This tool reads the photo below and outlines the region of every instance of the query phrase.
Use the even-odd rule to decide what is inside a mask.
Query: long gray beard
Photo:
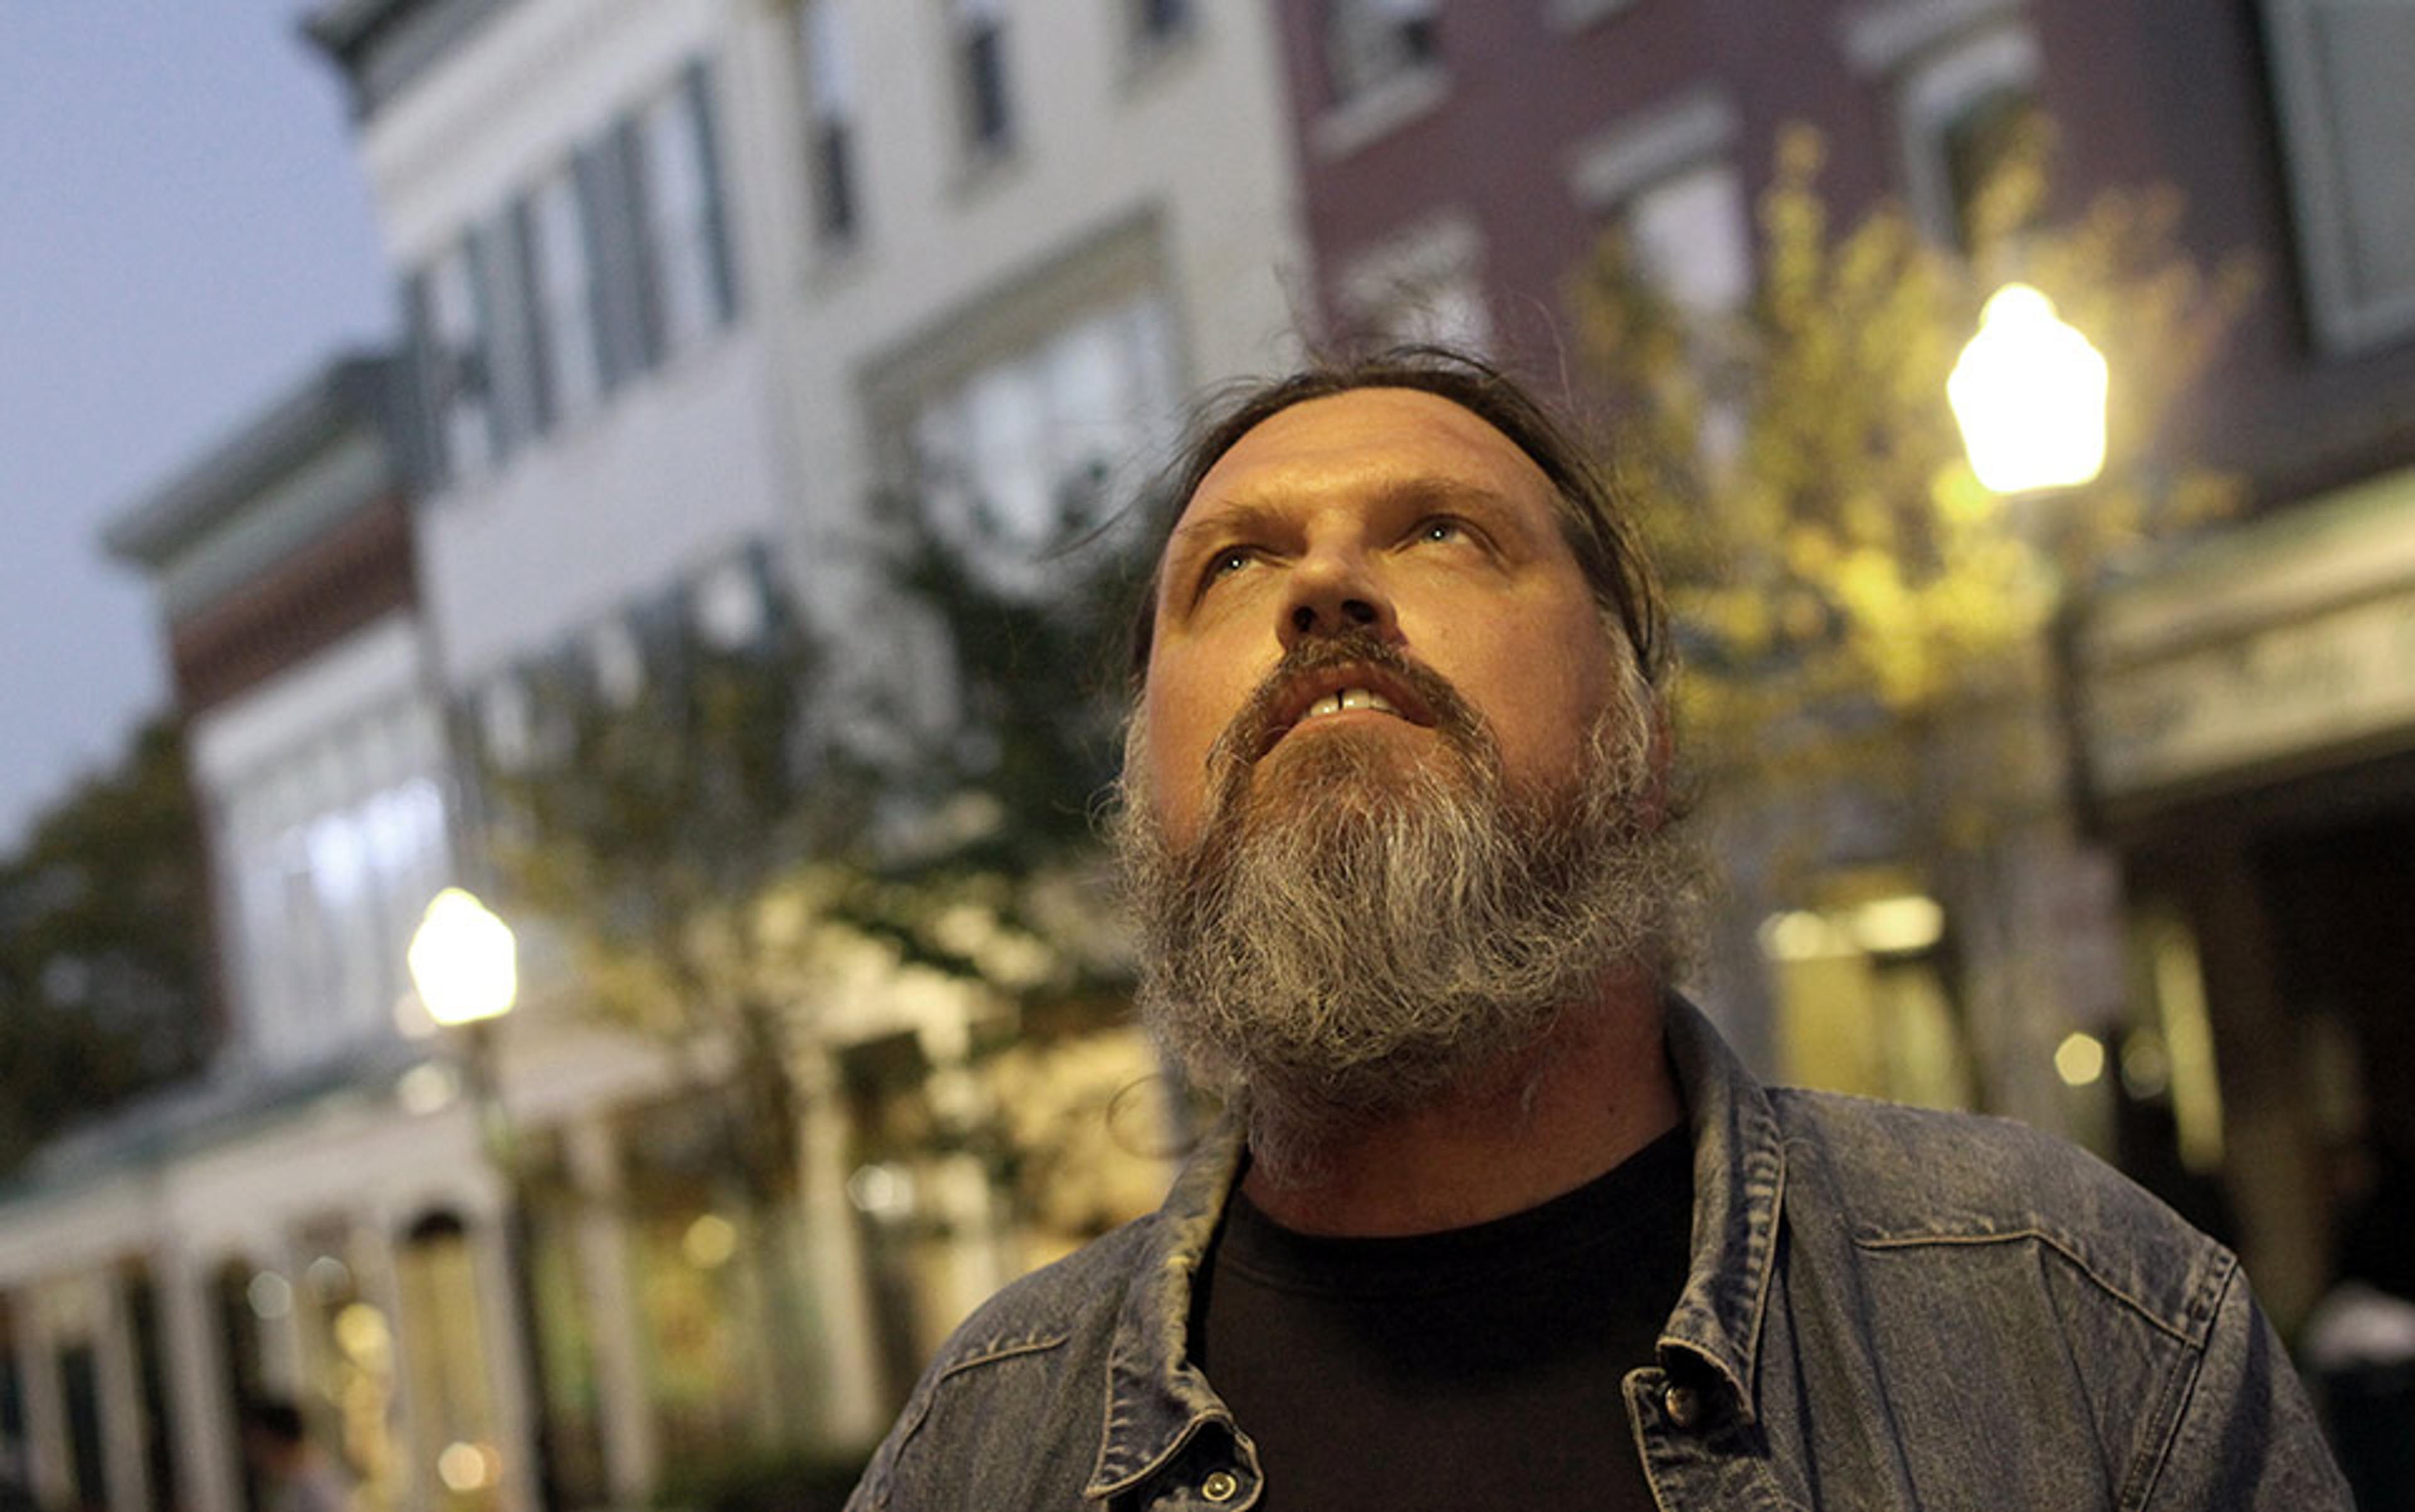
[[[1165,839],[1132,759],[1113,832],[1146,947],[1139,999],[1145,1022],[1197,1085],[1222,1096],[1246,1117],[1253,1160],[1281,1180],[1312,1175],[1317,1151],[1337,1137],[1425,1105],[1538,1044],[1569,1006],[1591,1002],[1622,968],[1658,977],[1669,968],[1693,870],[1672,827],[1647,812],[1649,724],[1619,709],[1592,731],[1574,791],[1552,799],[1527,800],[1508,790],[1490,732],[1473,727],[1446,741],[1450,759],[1403,765],[1350,731],[1325,732],[1283,760],[1279,783],[1244,772],[1218,786],[1194,845],[1178,853]]]

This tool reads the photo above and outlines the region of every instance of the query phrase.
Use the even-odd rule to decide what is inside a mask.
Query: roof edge
[[[100,540],[112,557],[154,570],[259,491],[269,480],[345,427],[366,424],[393,448],[391,390],[397,360],[384,349],[354,348],[341,351],[267,403],[211,450],[117,512],[102,528]]]

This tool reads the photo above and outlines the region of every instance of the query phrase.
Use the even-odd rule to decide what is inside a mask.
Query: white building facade
[[[720,642],[744,639],[784,591],[840,651],[856,687],[926,681],[928,644],[884,596],[877,562],[900,490],[918,490],[945,527],[1004,548],[1011,580],[1066,522],[1128,498],[1168,448],[1190,394],[1291,359],[1300,245],[1277,47],[1267,7],[1168,0],[324,0],[305,27],[344,73],[394,275],[407,356],[338,359],[123,516],[111,544],[151,575],[176,652],[194,778],[206,816],[232,1042],[211,1078],[60,1145],[0,1197],[0,1327],[8,1355],[5,1446],[46,1501],[128,1512],[258,1508],[235,1427],[248,1402],[292,1398],[373,1512],[638,1504],[696,1469],[772,1452],[861,1450],[885,1425],[906,1377],[953,1320],[1040,1251],[1009,1233],[990,1176],[962,1154],[898,1162],[867,1153],[859,1127],[900,1107],[971,1107],[978,990],[834,967],[802,1058],[803,1191],[786,1215],[814,1338],[802,1377],[765,1358],[765,1277],[744,1264],[751,1214],[717,1196],[702,1069],[592,1024],[573,977],[542,951],[490,1069],[517,1154],[505,1171],[454,1044],[435,1036],[403,976],[403,947],[430,892],[480,871],[467,771],[531,739],[530,669],[578,662],[604,690],[644,672],[644,621],[676,611]],[[1153,1069],[1134,1036],[1093,1034],[1016,1073],[1122,1085]],[[1154,1200],[1127,1178],[1073,1226]]]
[[[1134,490],[1175,437],[1185,397],[1217,378],[1266,369],[1290,358],[1298,239],[1277,50],[1267,7],[1152,0],[329,0],[307,22],[352,88],[359,142],[413,352],[422,437],[413,527],[430,645],[466,760],[510,760],[530,740],[536,669],[578,666],[606,693],[647,675],[641,642],[676,613],[716,640],[742,639],[779,591],[835,651],[837,681],[874,701],[900,685],[943,706],[925,636],[883,592],[884,501],[919,489],[939,516],[1026,554],[1048,541],[1071,503],[1092,509]],[[801,1434],[825,1445],[868,1442],[893,1408],[903,1369],[1028,1257],[998,1231],[998,1203],[968,1159],[905,1174],[870,1165],[850,1128],[885,1097],[958,1098],[976,1005],[962,993],[842,973],[807,1017],[800,1210],[791,1215],[815,1328]],[[677,1373],[653,1361],[661,1447],[624,1451],[611,1488],[651,1480],[722,1407],[659,1400]],[[878,1245],[896,1210],[951,1240],[898,1239],[915,1276],[885,1284]],[[597,1402],[562,1412],[557,1439],[614,1420],[602,1445],[628,1442],[626,1417]],[[594,1162],[618,1181],[648,1150],[620,1123]],[[908,1092],[872,1071],[907,1045]],[[535,989],[577,1022],[576,982]],[[797,1423],[739,1430],[788,1440]],[[1122,1064],[1151,1069],[1130,1035]]]

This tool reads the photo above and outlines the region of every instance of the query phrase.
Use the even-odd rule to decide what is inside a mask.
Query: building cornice
[[[364,120],[443,58],[484,22],[516,0],[322,0],[299,22],[299,34],[330,60],[344,76],[355,120]]]
[[[103,527],[102,541],[111,554],[157,574],[179,554],[256,501],[263,488],[343,434],[367,429],[378,435],[396,457],[392,386],[398,375],[394,360],[382,353],[355,351],[338,355],[267,405],[260,414],[208,454],[128,506]]]

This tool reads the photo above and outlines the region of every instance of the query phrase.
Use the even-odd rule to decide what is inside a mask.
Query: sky
[[[294,29],[307,0],[0,0],[0,850],[14,845],[34,815],[117,755],[136,723],[169,701],[162,632],[138,574],[108,559],[98,540],[103,524],[208,450],[340,347],[382,339],[393,324],[393,296],[338,79]]]

